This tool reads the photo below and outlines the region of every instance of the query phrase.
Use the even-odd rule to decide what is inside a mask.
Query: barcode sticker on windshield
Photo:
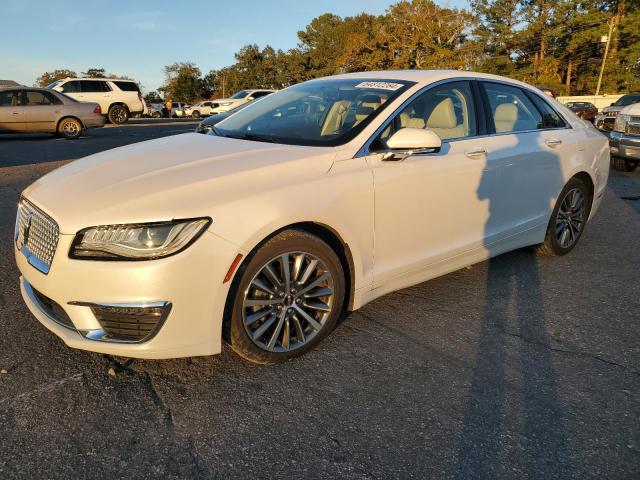
[[[404,86],[400,83],[382,82],[369,82],[363,82],[355,86],[355,88],[364,88],[379,89],[395,91]]]

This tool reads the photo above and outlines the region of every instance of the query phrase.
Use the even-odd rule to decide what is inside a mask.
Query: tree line
[[[245,45],[235,55],[235,64],[203,74],[193,62],[178,62],[164,67],[165,83],[159,90],[166,99],[190,102],[201,98],[226,97],[243,88],[280,88],[313,78],[345,72],[398,69],[459,69],[493,73],[548,87],[563,95],[594,95],[603,57],[607,38],[611,32],[601,92],[623,93],[640,89],[640,0],[471,0],[469,10],[443,7],[430,0],[403,0],[391,5],[383,15],[362,14],[345,17],[327,13],[313,19],[305,29],[298,32],[299,45],[286,51],[269,46]]]

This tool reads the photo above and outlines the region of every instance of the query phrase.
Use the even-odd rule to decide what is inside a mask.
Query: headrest
[[[499,122],[516,122],[518,118],[518,110],[516,105],[512,103],[504,103],[497,106],[494,116],[494,121]]]
[[[433,109],[427,121],[427,128],[436,128],[449,129],[454,128],[458,125],[453,102],[451,98],[445,98]]]
[[[372,95],[364,95],[364,96],[360,98],[360,103],[364,103],[381,104],[381,98],[380,96],[371,94]]]
[[[373,107],[362,104],[359,105],[356,111],[356,115],[362,115],[367,116],[372,114],[375,110]]]

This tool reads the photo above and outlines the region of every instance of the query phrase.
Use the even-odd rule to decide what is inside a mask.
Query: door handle
[[[556,139],[549,139],[544,142],[550,147],[553,148],[562,144],[562,140]]]
[[[475,159],[483,157],[487,155],[487,152],[485,148],[481,147],[479,148],[465,151],[465,154],[467,157]]]
[[[14,115],[19,115],[20,113],[21,112],[17,112],[15,111],[11,113]]]

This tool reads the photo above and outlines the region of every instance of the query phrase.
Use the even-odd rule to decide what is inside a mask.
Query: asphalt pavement
[[[95,130],[76,141],[59,140],[47,135],[0,136],[0,373],[0,411],[0,478],[151,478],[174,479],[201,478],[508,479],[640,479],[640,176],[612,172],[603,205],[573,253],[561,258],[545,258],[523,249],[384,297],[349,315],[316,350],[299,359],[274,367],[248,364],[226,348],[220,356],[163,361],[136,361],[126,368],[101,355],[69,349],[31,316],[20,297],[11,241],[19,192],[40,176],[73,159],[104,149],[194,129],[194,122],[139,121],[128,126]]]

